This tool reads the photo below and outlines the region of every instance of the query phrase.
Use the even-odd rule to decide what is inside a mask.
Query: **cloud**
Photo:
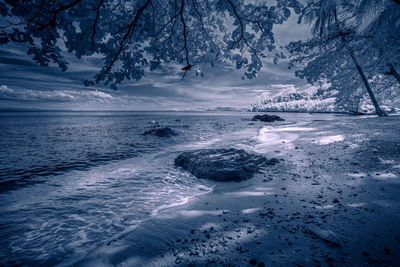
[[[102,98],[105,99],[112,99],[113,97],[113,96],[107,93],[106,93],[99,91],[95,90],[97,91],[94,91],[90,92],[90,94],[96,97]]]
[[[53,102],[88,101],[86,100],[94,101],[98,101],[103,102],[103,101],[112,99],[114,97],[112,95],[99,91],[76,91],[54,90],[41,90],[21,89],[17,89],[11,88],[6,85],[0,85],[0,100],[14,100],[26,102]]]
[[[129,109],[133,110],[166,109],[192,109],[200,108],[205,109],[223,106],[229,106],[239,108],[246,108],[251,104],[258,102],[260,98],[269,97],[289,88],[299,88],[305,85],[305,82],[295,77],[292,70],[288,70],[286,61],[275,65],[265,61],[264,66],[255,79],[249,80],[242,80],[243,72],[228,65],[221,64],[214,67],[204,67],[205,78],[197,77],[194,70],[189,72],[183,81],[181,67],[175,64],[168,65],[149,73],[141,81],[127,81],[120,85],[118,90],[114,91],[105,86],[83,87],[81,80],[92,77],[102,66],[101,56],[85,57],[78,60],[72,55],[65,55],[71,63],[67,72],[63,73],[55,66],[43,68],[34,63],[30,56],[26,55],[26,47],[20,44],[9,44],[5,46],[0,46],[0,97],[0,108],[16,108],[25,107],[45,109],[50,108],[73,109]],[[274,31],[281,44],[307,36],[308,26],[296,24],[297,16],[292,16],[286,24],[274,26]]]

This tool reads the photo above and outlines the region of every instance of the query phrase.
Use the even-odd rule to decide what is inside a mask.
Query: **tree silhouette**
[[[293,8],[296,12],[300,12],[300,4],[296,1],[279,0],[273,5],[245,3],[239,0],[141,0],[137,1],[125,0],[71,0],[67,1],[51,0],[0,0],[0,10],[3,20],[0,35],[0,44],[15,42],[28,44],[28,54],[33,55],[33,60],[43,66],[47,66],[51,63],[56,63],[63,71],[67,70],[68,62],[64,56],[64,52],[72,53],[79,58],[86,56],[101,55],[103,59],[103,65],[93,79],[84,81],[85,85],[103,82],[113,86],[127,79],[141,80],[147,70],[153,71],[161,65],[176,62],[182,65],[183,78],[187,71],[195,69],[198,74],[206,64],[213,65],[218,62],[233,62],[238,69],[242,69],[245,77],[253,79],[262,66],[262,59],[268,56],[278,59],[280,54],[271,54],[275,47],[275,41],[272,31],[273,25],[282,23],[289,17],[291,12],[289,8]]]
[[[287,46],[291,54],[291,66],[297,68],[296,74],[314,84],[322,81],[331,85],[331,89],[337,90],[339,94],[337,98],[340,101],[358,103],[362,96],[357,91],[359,87],[364,87],[375,109],[377,115],[385,117],[386,113],[379,105],[375,95],[378,90],[373,91],[371,85],[371,79],[381,79],[380,74],[387,73],[396,77],[396,70],[393,63],[399,63],[398,50],[398,39],[400,26],[395,14],[399,14],[399,7],[394,1],[377,1],[373,0],[345,1],[323,0],[319,1],[309,0],[303,9],[300,17],[300,21],[304,19],[312,24],[313,38],[307,41],[293,42]],[[364,18],[367,13],[375,13],[377,16],[370,16],[368,21]],[[388,47],[383,47],[378,41],[387,40]],[[369,65],[367,74],[365,65]],[[365,4],[369,1],[376,4]],[[391,72],[387,72],[387,65]],[[370,66],[373,61],[373,67]]]

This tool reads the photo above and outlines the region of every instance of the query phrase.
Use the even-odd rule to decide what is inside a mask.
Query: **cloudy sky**
[[[207,70],[203,79],[192,74],[181,80],[182,74],[179,68],[170,67],[146,74],[146,77],[138,82],[134,81],[126,82],[119,86],[117,91],[99,87],[84,87],[81,82],[82,79],[92,77],[99,67],[97,61],[88,59],[78,60],[71,57],[71,64],[69,70],[63,74],[57,67],[41,68],[26,55],[25,47],[14,45],[2,45],[0,49],[0,109],[21,108],[37,109],[88,110],[162,110],[177,109],[181,110],[196,109],[210,109],[218,107],[248,108],[250,104],[255,103],[266,97],[273,95],[289,87],[304,87],[305,82],[295,77],[292,71],[288,70],[285,62],[275,64],[266,63],[256,79],[248,80],[241,80],[242,72],[238,71],[232,66],[220,66]],[[274,27],[275,37],[285,43],[291,40],[305,39],[309,33],[307,25],[297,25],[295,16],[291,16],[287,23]]]

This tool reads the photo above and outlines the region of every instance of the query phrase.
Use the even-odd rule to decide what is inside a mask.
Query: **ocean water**
[[[142,221],[157,215],[158,210],[186,203],[191,197],[211,191],[214,185],[210,182],[198,179],[173,166],[173,160],[181,152],[192,149],[212,147],[237,147],[250,146],[260,126],[250,123],[250,119],[255,114],[234,112],[228,113],[131,112],[130,112],[0,112],[0,265],[52,265],[61,263],[71,257],[81,257],[90,251],[121,234],[132,229]],[[174,129],[180,135],[168,138],[152,136],[144,136],[143,132],[151,128],[154,122]]]
[[[180,152],[203,148],[240,148],[269,156],[285,139],[287,145],[297,138],[295,131],[307,129],[307,124],[315,118],[336,119],[334,115],[284,114],[286,121],[268,124],[250,121],[254,113],[240,112],[205,112],[201,113],[161,112],[0,112],[0,265],[28,265],[33,266],[54,265],[70,262],[71,258],[83,258],[92,251],[128,231],[132,230],[143,221],[157,215],[160,210],[188,202],[192,197],[212,191],[215,182],[200,180],[174,166],[173,161]],[[179,135],[168,138],[142,135],[156,123],[162,126],[168,126],[175,130]]]

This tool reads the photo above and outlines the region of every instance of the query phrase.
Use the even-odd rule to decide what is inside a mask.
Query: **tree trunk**
[[[352,49],[348,46],[346,46],[346,48],[351,57],[364,84],[366,88],[371,100],[373,104],[377,115],[380,116],[388,116],[385,111],[382,110],[379,105],[374,95],[366,77],[365,76],[363,71],[361,67],[358,62],[357,58],[356,58]],[[340,28],[338,22],[336,7],[335,5],[334,10],[334,15],[336,26],[336,27],[339,31],[339,33],[342,33],[341,29]],[[344,44],[347,44],[347,41],[345,40],[345,36],[342,34],[341,38]]]
[[[377,115],[380,116],[387,116],[386,112],[381,109],[374,95],[367,79],[353,52],[351,49],[348,49],[348,51],[351,57],[364,84],[366,88],[371,100],[373,104]]]
[[[384,74],[391,75],[400,83],[400,75],[398,71],[396,70],[395,66],[391,63],[389,58],[386,55],[383,48],[382,49],[381,43],[376,43],[375,41],[375,46],[378,47],[379,52],[381,57],[382,57],[385,62],[387,62],[386,65],[388,67],[389,71]]]
[[[397,71],[393,64],[389,62],[388,64],[387,62],[387,65],[389,69],[389,70],[388,74],[391,75],[396,78],[399,83],[400,83],[400,75]]]

